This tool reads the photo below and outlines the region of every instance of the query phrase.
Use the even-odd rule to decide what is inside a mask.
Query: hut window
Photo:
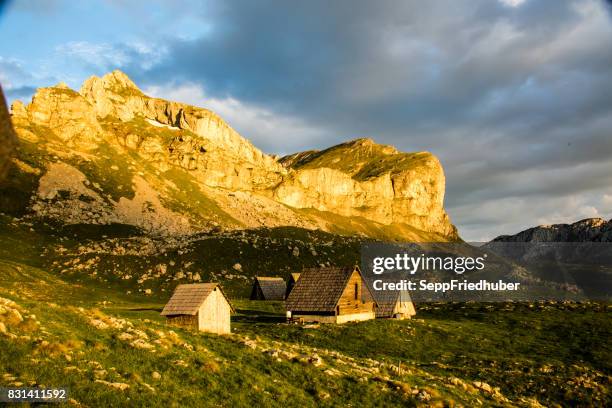
[[[358,293],[359,287],[358,283],[355,283],[354,286],[354,300],[358,300]]]
[[[207,150],[203,147],[200,147],[199,149],[200,153],[205,153],[206,151]]]

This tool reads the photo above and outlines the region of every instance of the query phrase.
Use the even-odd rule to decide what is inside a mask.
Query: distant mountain
[[[589,218],[570,224],[563,224],[543,225],[525,230],[514,235],[503,235],[495,238],[490,242],[612,242],[612,220],[606,221],[600,218]]]
[[[78,92],[61,83],[53,87],[39,89],[27,106],[17,100],[12,107],[12,119],[20,144],[7,184],[0,188],[0,213],[55,220],[65,224],[128,224],[156,235],[183,235],[192,233],[265,227],[292,226],[341,234],[399,240],[442,241],[459,239],[443,207],[445,179],[441,163],[428,152],[403,153],[390,146],[379,145],[368,139],[357,139],[325,150],[299,153],[280,159],[262,152],[234,130],[219,116],[206,109],[146,96],[123,72],[115,71],[104,76],[87,78]]]
[[[543,225],[523,231],[515,235],[505,235],[496,238],[482,247],[524,267],[533,277],[541,281],[560,285],[583,295],[587,299],[612,300],[612,220],[606,221],[600,218],[591,218],[568,224]]]

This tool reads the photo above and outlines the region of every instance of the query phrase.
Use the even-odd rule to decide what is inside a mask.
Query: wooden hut
[[[375,318],[375,311],[376,303],[358,267],[328,267],[307,269],[302,272],[299,279],[286,300],[287,315],[291,320],[327,323],[342,323],[350,321],[356,321],[367,320]]]
[[[291,273],[287,282],[286,296],[284,297],[288,297],[288,296],[295,285],[299,279],[300,275],[300,273]]]
[[[286,284],[283,278],[279,277],[255,277],[250,298],[252,300],[285,300]]]
[[[372,292],[377,304],[376,313],[376,318],[386,318],[403,319],[410,318],[416,314],[415,307],[407,290],[399,291],[378,291],[372,290]]]
[[[233,308],[217,283],[198,283],[196,284],[184,284],[178,285],[173,294],[161,313],[162,316],[166,316],[167,320],[171,324],[187,327],[196,328],[201,331],[223,334],[231,332],[230,321],[230,316],[233,311]]]

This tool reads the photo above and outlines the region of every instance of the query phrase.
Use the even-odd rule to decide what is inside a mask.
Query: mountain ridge
[[[612,242],[612,219],[608,221],[602,218],[586,218],[573,223],[565,223],[546,225],[541,225],[530,228],[513,235],[502,235],[495,238],[490,242]]]
[[[12,107],[11,118],[22,145],[14,162],[14,178],[21,181],[10,186],[37,216],[54,218],[72,223],[123,223],[137,226],[151,232],[177,234],[220,229],[286,226],[295,226],[337,233],[398,240],[456,240],[458,235],[443,207],[445,181],[442,166],[430,152],[403,153],[391,146],[378,145],[370,139],[356,139],[315,153],[303,152],[279,159],[261,151],[210,110],[147,96],[122,72],[114,71],[101,77],[93,76],[85,81],[78,93],[63,84],[38,90],[28,105],[16,100]]]

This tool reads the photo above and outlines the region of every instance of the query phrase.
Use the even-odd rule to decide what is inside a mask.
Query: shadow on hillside
[[[286,317],[280,314],[272,312],[260,311],[245,309],[236,309],[236,315],[232,317],[232,321],[236,322],[245,323],[282,323],[286,321]]]
[[[130,308],[126,310],[132,312],[145,311],[154,311],[160,313],[163,309],[164,308],[156,307],[142,307],[138,308]]]

